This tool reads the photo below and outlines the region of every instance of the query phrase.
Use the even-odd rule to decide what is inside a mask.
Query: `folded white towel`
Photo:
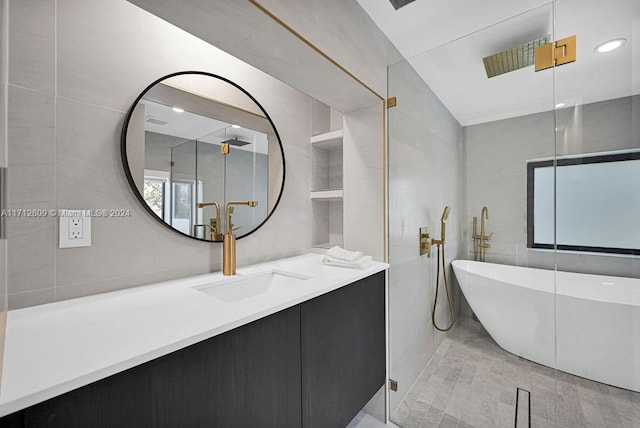
[[[327,255],[335,259],[344,261],[353,262],[363,257],[363,253],[360,251],[350,251],[342,248],[338,246],[335,246],[328,250],[327,251]]]
[[[323,264],[330,266],[341,267],[345,268],[358,269],[365,269],[372,264],[372,256],[363,256],[358,259],[354,261],[350,261],[340,260],[332,257],[328,255],[323,258]]]

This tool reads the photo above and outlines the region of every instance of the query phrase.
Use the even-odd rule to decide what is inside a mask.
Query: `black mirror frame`
[[[128,182],[134,194],[145,210],[157,221],[170,230],[181,235],[197,241],[212,243],[221,243],[221,240],[208,240],[194,237],[177,230],[167,223],[152,210],[141,195],[134,180],[129,167],[127,152],[127,131],[134,110],[137,106],[139,102],[150,89],[162,81],[175,76],[190,74],[195,74],[213,77],[232,85],[241,91],[251,99],[259,108],[264,114],[274,131],[280,148],[280,154],[282,162],[282,182],[278,197],[273,207],[262,222],[249,232],[236,238],[239,239],[249,236],[262,227],[269,219],[278,206],[283,195],[286,176],[286,167],[284,149],[280,136],[271,118],[261,104],[246,90],[234,82],[224,77],[211,73],[199,71],[182,71],[166,75],[156,80],[146,87],[134,101],[127,114],[122,128],[120,149],[123,168]]]

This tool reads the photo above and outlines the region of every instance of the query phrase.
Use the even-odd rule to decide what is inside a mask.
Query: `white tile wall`
[[[46,213],[55,205],[55,144],[54,127],[55,101],[52,95],[19,87],[9,86],[8,143],[9,167],[7,173],[7,209],[44,209]],[[47,289],[51,289],[55,282],[55,257],[56,219],[48,216],[24,217],[6,217],[7,233],[7,284],[8,294]],[[13,187],[12,183],[21,183]]]
[[[249,1],[218,1],[214,2],[177,0],[169,1],[145,0],[129,0],[201,38],[211,43],[336,109],[343,112],[362,107],[376,101],[378,97],[300,40],[277,22],[266,15]],[[395,50],[388,40],[381,37],[381,33],[355,2],[332,1],[331,9],[341,19],[329,20],[309,13],[319,2],[310,0],[278,4],[268,4],[268,8],[287,8],[289,12],[284,20],[290,27],[306,30],[312,27],[323,30],[308,35],[313,44],[328,45],[327,54],[340,59],[348,54],[350,64],[348,69],[356,75],[369,75],[373,71],[383,83],[386,63],[386,57],[377,54],[382,49]],[[364,57],[359,54],[353,55],[358,49],[344,49],[350,37],[355,38],[357,34],[357,39],[367,44],[359,50],[373,50],[376,54],[372,57]],[[347,42],[334,43],[334,34],[343,33],[345,24],[349,25]]]
[[[365,12],[355,1],[331,0],[316,1],[312,0],[300,0],[293,2],[284,2],[276,0],[260,0],[261,4],[308,39],[313,41],[317,47],[328,54],[346,68],[368,84],[380,94],[385,94],[387,83],[385,65],[394,63],[403,59],[393,45],[378,29]],[[329,24],[332,30],[327,32]]]
[[[344,204],[344,243],[346,248],[363,251],[378,261],[384,261],[384,215],[383,150],[383,143],[382,102],[344,114],[343,143],[343,162],[345,166],[343,170]]]
[[[11,1],[9,8],[10,35],[9,40],[9,78],[12,84],[51,94],[55,91],[54,69],[55,65],[55,20],[54,16],[55,0],[31,0],[27,1]]]

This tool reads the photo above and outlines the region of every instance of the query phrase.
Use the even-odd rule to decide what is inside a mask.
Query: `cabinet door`
[[[54,428],[103,428],[133,426],[137,428],[153,427],[151,416],[152,412],[150,396],[151,390],[150,370],[144,364],[82,387],[28,408],[23,411],[23,426],[27,428],[39,427]],[[3,418],[0,422],[0,426],[5,427]]]
[[[344,428],[383,385],[385,380],[385,306],[384,271],[301,304],[302,376],[302,411],[304,428]]]
[[[255,427],[301,427],[300,358],[300,307],[296,306],[225,333],[33,406],[15,414],[0,419],[0,427],[58,427],[62,428],[139,427],[236,427],[240,428]]]
[[[154,365],[152,379],[156,427],[236,427],[240,428],[255,427],[301,427],[300,376],[300,328],[299,305],[238,328],[191,347],[160,360]]]

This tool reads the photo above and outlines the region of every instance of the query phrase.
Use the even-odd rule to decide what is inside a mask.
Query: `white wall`
[[[341,112],[346,112],[380,101],[385,92],[376,95],[338,67],[323,55],[339,60],[346,60],[348,71],[369,86],[383,91],[385,87],[386,65],[400,59],[399,54],[361,8],[355,2],[304,0],[293,2],[268,2],[267,6],[289,27],[305,37],[304,41],[295,36],[286,28],[259,9],[252,1],[220,0],[213,2],[196,2],[189,0],[158,1],[154,0],[128,0],[232,54]],[[308,42],[321,47],[323,56],[309,46]],[[375,85],[368,79],[372,72],[376,77]],[[396,56],[389,60],[385,52],[393,52]],[[362,56],[365,51],[373,52],[373,56]]]
[[[344,198],[343,204],[344,226],[344,244],[346,248],[358,249],[373,257],[376,261],[384,261],[385,254],[384,241],[384,215],[383,148],[384,130],[382,118],[382,102],[344,114],[343,143],[343,176]]]
[[[486,251],[486,262],[527,265],[526,237],[527,227],[526,160],[554,156],[554,130],[553,111],[466,127],[465,132],[467,207],[464,226],[465,234],[466,258],[473,259],[473,247],[471,235],[473,216],[478,217],[478,231],[480,227],[480,214],[484,206],[488,207],[489,218],[486,222],[486,233],[494,233],[489,243],[492,247]]]
[[[382,33],[356,1],[332,0],[299,0],[290,2],[277,0],[259,0],[257,1],[303,36],[314,43],[319,49],[327,54],[379,94],[385,96],[387,89],[387,79],[386,66],[402,60],[402,56],[386,37]]]
[[[243,265],[307,252],[310,245],[309,169],[310,97],[235,59],[208,44],[123,0],[10,0],[8,150],[10,184],[8,199],[11,208],[78,209],[118,208],[131,210],[131,216],[124,218],[93,218],[93,246],[88,248],[57,249],[57,218],[14,218],[9,221],[8,258],[8,290],[11,309],[220,269],[220,244],[201,243],[178,235],[166,229],[143,210],[126,181],[120,159],[120,133],[126,111],[139,93],[152,81],[169,73],[182,70],[203,70],[228,77],[251,92],[270,114],[282,138],[287,162],[287,180],[282,200],[276,212],[260,232],[238,241],[238,264]],[[282,239],[283,231],[296,239]]]

